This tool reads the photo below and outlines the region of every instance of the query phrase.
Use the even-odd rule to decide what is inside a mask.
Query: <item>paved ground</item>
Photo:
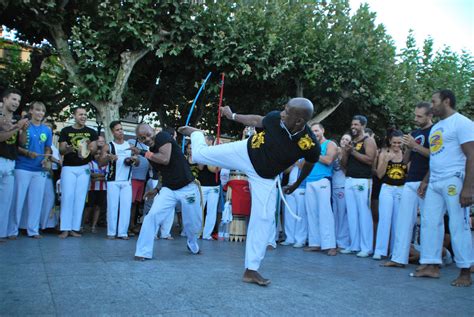
[[[23,237],[18,240],[0,244],[0,315],[76,315],[80,316],[107,315],[221,316],[261,316],[369,315],[474,316],[474,288],[453,288],[449,284],[459,273],[453,265],[442,270],[442,276],[439,280],[410,278],[409,274],[416,267],[410,266],[406,269],[388,269],[379,267],[380,262],[343,255],[331,257],[321,254],[309,254],[290,247],[280,247],[274,251],[268,252],[261,271],[264,276],[272,279],[272,284],[268,288],[242,283],[244,247],[241,243],[210,241],[201,241],[202,255],[194,256],[187,253],[184,238],[171,241],[157,241],[155,245],[155,259],[141,263],[132,260],[136,240],[125,241],[104,239],[105,231],[97,235],[88,234],[81,238],[58,239],[55,235],[47,235],[42,241]]]

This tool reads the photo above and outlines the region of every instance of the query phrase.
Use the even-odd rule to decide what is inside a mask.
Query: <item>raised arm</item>
[[[238,122],[247,126],[252,126],[260,128],[264,127],[263,126],[262,122],[264,117],[259,115],[254,115],[250,114],[246,115],[233,113],[229,106],[225,106],[227,107],[222,107],[220,108],[221,114],[221,116],[223,116],[230,120],[232,120]]]

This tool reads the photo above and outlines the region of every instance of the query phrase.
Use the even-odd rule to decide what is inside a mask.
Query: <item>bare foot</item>
[[[79,233],[74,231],[70,231],[70,235],[73,237],[82,237],[82,234]]]
[[[18,239],[17,236],[9,236],[8,239],[11,240],[17,240]]]
[[[424,270],[425,269],[427,265],[425,264],[421,264],[423,265],[419,265],[416,269],[416,271]]]
[[[439,266],[437,265],[433,265],[429,264],[431,265],[426,265],[426,267],[415,272],[412,276],[417,277],[421,277],[438,278],[440,277]]]
[[[34,235],[29,237],[32,237],[30,238],[36,239],[40,239],[44,238],[40,235]]]
[[[268,245],[267,247],[267,251],[272,251],[276,249],[277,248],[271,245]]]
[[[458,278],[453,281],[452,281],[451,285],[453,286],[460,287],[468,287],[472,285],[471,274],[471,269],[466,268],[462,268],[458,277]]]
[[[379,265],[382,267],[389,267],[404,268],[405,266],[406,265],[397,262],[391,261],[387,261]]]
[[[321,251],[321,247],[317,246],[310,246],[303,248],[303,251],[308,252],[317,252]]]
[[[62,233],[58,235],[59,238],[64,239],[68,237],[69,233],[69,231],[62,231]]]
[[[168,240],[173,240],[175,239],[171,236],[170,236],[164,239]]]
[[[118,239],[124,240],[128,240],[131,239],[127,236],[124,236],[122,237],[118,237]]]
[[[107,235],[106,238],[106,239],[110,240],[114,240],[117,238],[115,236],[111,236]]]
[[[266,279],[261,276],[257,271],[246,269],[243,276],[243,281],[247,283],[254,283],[260,286],[267,286],[272,282],[268,279]]]
[[[186,136],[190,136],[193,132],[199,131],[202,132],[202,130],[189,126],[180,126],[177,131],[182,134]]]
[[[147,258],[138,256],[134,256],[134,260],[137,261],[143,261],[147,260]]]
[[[331,248],[333,249],[329,249],[327,255],[330,256],[336,256],[337,254],[337,249],[335,248]]]

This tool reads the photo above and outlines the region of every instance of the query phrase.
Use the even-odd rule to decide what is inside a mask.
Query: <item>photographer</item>
[[[132,165],[136,167],[139,163],[138,156],[132,156],[129,143],[125,142],[123,129],[120,121],[113,121],[110,125],[114,140],[104,145],[99,161],[100,165],[104,165],[108,164],[109,170],[107,177],[107,238],[110,239],[120,238],[118,239],[128,240],[128,229],[130,221],[130,216],[132,200],[132,187],[130,179],[130,170]]]

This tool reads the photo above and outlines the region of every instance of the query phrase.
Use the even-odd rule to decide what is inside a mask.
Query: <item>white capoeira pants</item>
[[[52,228],[56,227],[57,221],[56,213],[52,213],[52,209],[54,208],[55,202],[55,196],[53,182],[51,178],[47,177],[45,185],[44,197],[43,202],[41,214],[40,225],[41,229]]]
[[[158,230],[169,217],[170,214],[174,214],[175,207],[178,201],[181,202],[183,223],[184,229],[188,240],[193,243],[196,243],[202,224],[202,212],[200,204],[200,197],[198,185],[193,182],[177,190],[172,190],[166,187],[161,188],[159,195],[155,196],[151,209],[145,217],[141,229],[137,242],[135,256],[137,256],[151,259],[153,256],[153,251],[154,241]]]
[[[271,227],[275,225],[275,211],[277,191],[275,179],[266,179],[259,176],[253,167],[248,154],[247,147],[247,140],[245,140],[208,147],[206,143],[202,132],[194,132],[191,136],[191,142],[193,157],[193,161],[197,163],[211,165],[233,170],[239,170],[245,173],[249,179],[251,194],[251,211],[247,234],[245,260],[245,268],[252,270],[258,270],[265,255],[267,245],[274,237],[270,235],[275,234],[275,229]]]
[[[301,220],[295,219],[289,212],[287,207],[285,206],[284,220],[284,225],[286,237],[286,242],[300,244],[305,244],[308,237],[308,222],[305,205],[305,188],[298,188],[291,194],[286,196],[287,202],[290,206],[293,212],[301,218]]]
[[[27,232],[29,236],[39,235],[39,230],[41,215],[41,210],[46,182],[46,172],[42,171],[28,171],[19,169],[15,169],[14,173],[15,179],[14,192],[14,196],[9,224],[8,236],[17,236],[23,211],[26,211],[24,216],[27,220]],[[24,210],[25,205],[28,207]]]
[[[90,170],[89,165],[85,165],[81,166],[63,166],[61,174],[61,202],[60,225],[60,231],[79,231],[81,227],[83,211],[89,186],[90,174]]]
[[[132,186],[130,181],[107,181],[107,235],[109,236],[128,237],[128,229],[130,221],[130,217],[132,201]]]
[[[442,251],[444,235],[444,223],[443,219],[446,209],[449,216],[449,226],[451,238],[451,242],[454,253],[454,259],[458,268],[470,268],[473,262],[472,238],[471,234],[469,218],[469,208],[462,208],[459,201],[460,194],[463,184],[463,177],[458,177],[454,176],[445,179],[429,183],[426,194],[421,223],[421,249],[420,264],[442,264]]]
[[[324,250],[329,249],[336,248],[335,228],[335,224],[333,212],[331,204],[331,184],[328,178],[324,178],[320,180],[312,182],[307,182],[305,196],[305,204],[308,221],[308,245],[311,247],[320,247]]]
[[[15,161],[0,157],[0,201],[2,206],[0,208],[0,238],[6,238],[8,235],[8,223],[9,225],[10,212],[13,200],[14,184],[14,173]]]
[[[348,220],[351,243],[350,250],[355,251],[361,251],[370,254],[372,253],[373,243],[373,221],[371,211],[369,207],[371,188],[371,179],[356,178],[346,177],[345,186],[345,191],[347,211]]]
[[[374,254],[383,256],[387,256],[389,245],[390,242],[390,254],[392,253],[396,231],[397,224],[396,222],[400,208],[401,197],[403,189],[403,186],[393,186],[386,184],[382,184],[379,196],[379,221],[377,229],[376,248],[375,246]]]
[[[332,204],[334,215],[335,228],[336,236],[336,243],[339,248],[346,249],[350,247],[350,240],[349,227],[348,223],[346,206],[345,193],[345,188],[333,188],[332,193]]]
[[[204,239],[210,239],[216,222],[217,210],[220,194],[220,186],[201,186],[202,193],[203,197],[203,201],[202,203],[204,207],[207,203],[205,223],[203,232],[202,237]]]
[[[424,200],[419,197],[417,193],[417,190],[421,182],[417,181],[418,182],[407,182],[403,187],[398,215],[396,218],[396,226],[395,230],[391,260],[401,264],[408,264],[409,253],[413,234],[413,229],[416,222],[418,209],[419,207],[422,214],[423,208]]]

